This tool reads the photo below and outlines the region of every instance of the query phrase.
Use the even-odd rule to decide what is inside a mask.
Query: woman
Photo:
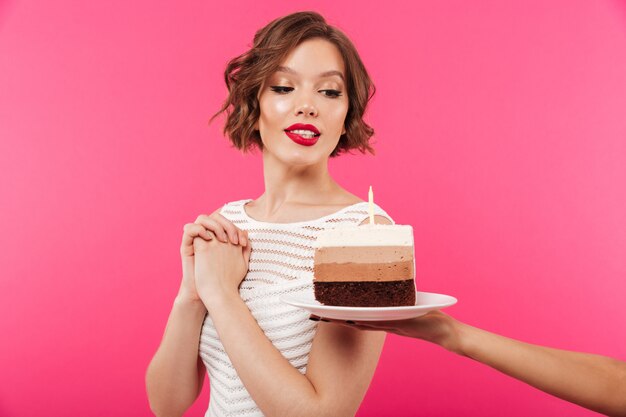
[[[309,321],[307,313],[279,302],[280,294],[312,293],[313,242],[320,230],[345,225],[367,223],[369,205],[334,182],[328,171],[328,159],[353,149],[374,152],[368,142],[374,131],[361,119],[374,89],[355,48],[345,35],[330,25],[317,13],[303,11],[275,20],[256,33],[252,49],[228,63],[225,76],[230,95],[220,111],[228,112],[224,132],[239,150],[259,147],[263,155],[265,191],[258,199],[233,201],[210,215],[200,215],[194,223],[185,225],[181,249],[183,276],[161,343],[148,368],[146,382],[150,406],[156,415],[182,415],[200,393],[206,367],[211,385],[208,416],[347,416],[355,414],[371,381],[384,341],[384,333],[370,333]],[[390,224],[394,221],[376,205],[376,223]]]
[[[432,312],[421,317],[406,320],[361,322],[327,319],[312,315],[311,320],[335,323],[361,330],[382,331],[424,340],[437,344],[454,353],[469,357],[550,394],[598,412],[612,416],[626,416],[626,362],[599,355],[561,350],[526,343],[505,337],[468,325],[440,312]]]

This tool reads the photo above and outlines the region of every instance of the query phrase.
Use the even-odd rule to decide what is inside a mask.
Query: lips
[[[304,146],[311,146],[315,144],[318,140],[320,135],[319,131],[314,125],[297,123],[288,127],[285,131],[286,135],[294,142]],[[298,131],[300,130],[306,130],[311,132],[315,135],[312,137],[306,137],[292,131]]]
[[[320,132],[319,131],[314,125],[297,123],[290,126],[286,129],[285,128],[286,131],[299,130],[308,130],[313,131],[315,135],[319,136]]]

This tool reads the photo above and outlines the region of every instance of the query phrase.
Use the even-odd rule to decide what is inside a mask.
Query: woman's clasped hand
[[[218,297],[226,292],[232,292],[237,290],[247,271],[251,252],[247,231],[241,230],[217,211],[209,215],[202,214],[192,223],[184,224],[181,251],[183,274],[179,295],[189,300],[202,301],[207,308],[212,297]]]

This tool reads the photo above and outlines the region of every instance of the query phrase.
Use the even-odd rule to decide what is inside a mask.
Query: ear
[[[344,125],[341,135],[345,135],[346,134],[346,130]]]

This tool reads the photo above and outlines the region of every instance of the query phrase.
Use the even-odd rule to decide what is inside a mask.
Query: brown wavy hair
[[[210,122],[221,113],[226,112],[227,116],[223,131],[237,149],[246,152],[255,146],[262,150],[263,146],[259,132],[253,128],[260,115],[259,102],[257,96],[266,79],[273,74],[289,53],[303,41],[314,38],[322,38],[334,44],[339,50],[344,61],[349,106],[344,125],[346,133],[341,135],[337,146],[329,156],[333,157],[356,148],[362,153],[375,153],[369,142],[375,131],[362,119],[369,101],[375,93],[375,88],[357,51],[350,39],[340,30],[328,24],[322,15],[315,12],[307,11],[294,13],[274,20],[256,32],[251,49],[228,62],[224,75],[229,94],[219,111],[211,117]]]

